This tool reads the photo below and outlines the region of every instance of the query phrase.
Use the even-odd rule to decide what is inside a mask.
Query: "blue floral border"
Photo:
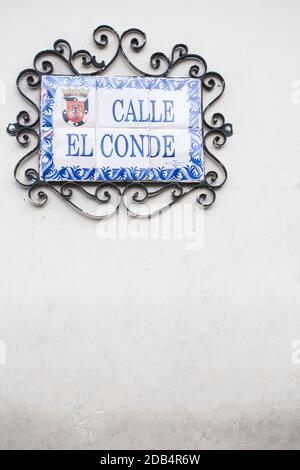
[[[127,77],[99,77],[77,76],[44,76],[42,80],[41,95],[41,130],[40,153],[40,175],[42,180],[47,181],[198,181],[204,178],[204,168],[202,156],[203,150],[201,120],[201,100],[200,81],[196,79],[178,79]],[[167,168],[163,167],[151,168],[126,167],[113,169],[109,167],[93,168],[86,168],[79,166],[68,166],[56,168],[54,164],[52,144],[54,135],[53,120],[53,112],[56,90],[62,86],[78,86],[119,89],[127,88],[144,89],[156,89],[172,91],[181,90],[186,84],[188,99],[190,105],[189,118],[189,130],[191,142],[189,155],[191,163],[183,167]]]

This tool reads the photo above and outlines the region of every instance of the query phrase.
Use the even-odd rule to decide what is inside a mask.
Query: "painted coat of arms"
[[[63,118],[66,123],[76,127],[83,125],[87,121],[88,113],[88,89],[84,88],[70,88],[70,87],[63,90],[63,113],[62,111]]]

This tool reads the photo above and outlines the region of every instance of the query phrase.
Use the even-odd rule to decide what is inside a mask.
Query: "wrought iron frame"
[[[70,43],[60,38],[54,42],[53,49],[42,50],[33,58],[33,68],[27,68],[19,74],[16,81],[19,92],[32,107],[33,111],[22,110],[17,114],[16,122],[7,125],[7,131],[11,136],[15,136],[19,144],[24,147],[30,144],[33,138],[36,142],[32,149],[21,158],[15,167],[14,174],[17,183],[28,191],[29,198],[35,205],[44,206],[48,199],[47,190],[53,191],[72,208],[83,215],[93,219],[99,220],[118,213],[121,201],[130,215],[136,217],[149,217],[170,207],[192,191],[198,191],[197,202],[207,209],[215,202],[216,191],[222,187],[227,179],[227,170],[223,163],[209,150],[209,140],[216,149],[222,147],[233,133],[232,124],[226,122],[224,115],[218,112],[210,113],[211,106],[224,94],[225,82],[220,73],[207,71],[206,61],[199,55],[189,53],[186,44],[177,44],[173,47],[170,57],[160,51],[151,55],[150,60],[151,72],[141,71],[132,61],[126,51],[126,45],[134,53],[142,51],[146,44],[146,33],[136,28],[128,29],[120,35],[110,26],[102,25],[93,30],[93,41],[98,48],[103,49],[108,47],[114,38],[116,46],[113,56],[109,61],[99,60],[87,50],[81,49],[73,52]],[[39,90],[42,76],[56,73],[54,63],[49,59],[58,57],[67,67],[72,75],[100,75],[107,71],[120,55],[137,75],[147,77],[167,77],[179,63],[192,63],[188,70],[189,77],[201,79],[203,92],[211,92],[219,88],[217,94],[202,111],[203,145],[205,160],[205,178],[200,182],[192,183],[170,182],[162,183],[117,181],[113,182],[45,182],[40,179],[38,170],[23,166],[35,156],[39,157],[40,137],[39,133],[40,115],[40,106],[28,96],[28,90]],[[159,195],[166,191],[170,192],[171,201],[159,209],[143,215],[133,209],[130,202],[144,204],[149,199]],[[85,210],[72,199],[74,189],[78,189],[83,196],[94,200],[98,204],[95,214]],[[111,203],[115,199],[113,210],[108,214],[99,213],[98,207],[106,203]],[[206,172],[208,159],[214,168]],[[76,64],[79,60],[84,71],[80,70]],[[23,179],[19,178],[23,170]],[[23,87],[26,82],[26,93]],[[112,198],[114,192],[117,198]]]

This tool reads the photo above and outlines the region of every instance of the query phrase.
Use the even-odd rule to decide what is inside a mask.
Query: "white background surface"
[[[299,294],[300,275],[299,252],[300,104],[292,104],[293,82],[300,79],[299,36],[300,5],[298,1],[201,1],[103,2],[75,0],[71,2],[7,2],[1,16],[1,80],[6,84],[6,101],[1,106],[0,168],[1,255],[0,338],[6,345],[6,364],[0,365],[0,448],[195,448],[298,448],[300,443],[299,406],[300,365],[292,361],[293,341],[300,339]],[[219,154],[229,170],[229,181],[218,194],[214,207],[205,214],[204,244],[200,250],[190,250],[184,240],[100,240],[101,226],[79,216],[53,195],[43,209],[32,207],[25,193],[13,183],[13,169],[23,150],[4,130],[24,104],[14,85],[18,71],[31,66],[34,53],[50,47],[59,36],[69,40],[75,49],[91,48],[91,31],[99,24],[111,24],[120,32],[135,25],[147,32],[148,44],[143,57],[161,49],[169,54],[175,42],[184,42],[207,59],[209,68],[223,74],[228,88],[217,107],[234,124],[235,134]]]

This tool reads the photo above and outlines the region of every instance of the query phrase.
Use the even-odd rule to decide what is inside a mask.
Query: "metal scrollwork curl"
[[[137,28],[129,29],[120,34],[109,25],[100,25],[92,33],[94,45],[100,52],[107,49],[112,50],[111,58],[106,60],[84,49],[73,51],[69,42],[64,39],[56,39],[52,48],[38,52],[33,60],[33,66],[22,71],[18,76],[16,82],[18,90],[29,106],[17,114],[16,121],[7,125],[7,132],[16,138],[21,147],[32,147],[19,161],[15,167],[14,174],[17,183],[28,191],[29,199],[33,204],[42,207],[48,202],[50,192],[55,194],[77,212],[91,219],[102,220],[119,212],[121,202],[129,215],[133,217],[149,218],[169,208],[192,192],[197,193],[196,202],[206,209],[215,202],[216,191],[223,186],[227,178],[226,166],[217,158],[212,150],[212,146],[217,149],[223,147],[233,132],[232,124],[226,122],[224,115],[213,108],[225,91],[225,81],[219,73],[207,71],[206,61],[200,55],[190,53],[187,46],[181,43],[175,44],[169,56],[162,52],[155,52],[149,57],[149,71],[144,71],[137,66],[132,58],[134,54],[141,53],[147,45],[146,33]],[[186,76],[201,80],[203,92],[208,96],[214,96],[203,110],[203,145],[206,171],[204,180],[196,183],[169,182],[156,184],[148,182],[106,182],[84,183],[72,182],[48,183],[41,180],[39,174],[39,152],[40,140],[39,129],[40,119],[39,92],[34,99],[31,92],[40,91],[42,76],[56,73],[56,62],[62,64],[73,75],[99,75],[105,73],[120,56],[135,74],[146,77],[167,77],[181,64],[187,64]],[[141,207],[162,194],[169,195],[169,202],[163,203],[161,207],[142,212],[137,210],[137,206]],[[84,200],[95,204],[96,210],[84,209]],[[75,193],[83,198],[79,203],[75,197]],[[34,167],[29,166],[32,161],[36,162]],[[102,211],[107,205],[109,210]]]

